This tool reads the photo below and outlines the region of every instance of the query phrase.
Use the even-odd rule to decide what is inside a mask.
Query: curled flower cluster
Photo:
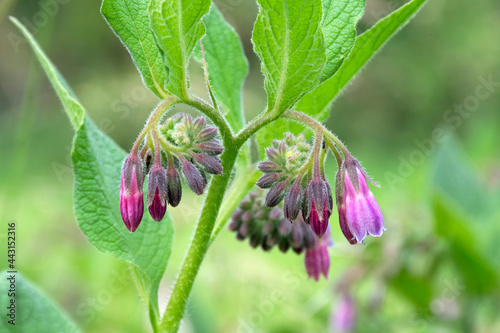
[[[264,190],[257,190],[249,194],[240,204],[231,217],[230,230],[236,233],[236,238],[240,240],[249,239],[250,244],[253,248],[260,247],[265,251],[269,251],[276,246],[285,253],[290,249],[299,254],[305,251],[305,266],[309,276],[318,281],[321,274],[327,277],[330,263],[328,248],[331,244],[331,237],[328,232],[321,238],[316,236],[309,225],[305,223],[299,213],[292,224],[283,214],[283,210],[277,207],[271,208],[265,205]]]
[[[313,148],[308,144],[302,134],[296,137],[286,132],[284,140],[272,142],[274,146],[266,149],[267,160],[260,163],[258,167],[264,174],[256,184],[262,188],[269,188],[265,202],[268,207],[275,207],[284,200],[283,211],[285,218],[292,222],[296,220],[300,213],[303,219],[311,228],[318,237],[323,236],[327,230],[333,207],[333,200],[332,189],[325,176],[324,164],[328,149],[333,152],[339,165],[339,169],[336,175],[335,195],[339,216],[339,222],[342,232],[351,244],[362,242],[366,235],[381,236],[384,229],[384,220],[380,209],[367,184],[367,180],[371,181],[358,161],[350,155],[346,148],[342,145],[343,158],[334,143],[328,137],[323,137],[321,133],[316,133],[315,143]]]
[[[204,117],[193,119],[190,115],[178,114],[167,119],[161,127],[154,126],[142,139],[140,153],[135,147],[123,163],[120,196],[120,204],[122,219],[130,232],[134,232],[138,227],[142,219],[144,210],[143,193],[143,184],[146,173],[148,177],[147,202],[150,215],[156,221],[161,221],[166,213],[167,203],[173,207],[179,205],[182,195],[181,177],[185,180],[188,186],[194,193],[201,195],[204,191],[207,184],[207,178],[206,173],[219,175],[224,172],[218,155],[222,153],[224,148],[216,138],[218,131],[216,127],[208,126]]]

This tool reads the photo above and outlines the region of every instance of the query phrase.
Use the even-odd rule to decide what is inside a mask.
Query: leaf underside
[[[160,98],[163,98],[163,91],[166,81],[166,69],[163,63],[162,55],[155,42],[154,36],[149,27],[149,19],[147,11],[149,0],[103,0],[101,11],[108,23],[126,47],[141,75],[144,83],[148,88]]]

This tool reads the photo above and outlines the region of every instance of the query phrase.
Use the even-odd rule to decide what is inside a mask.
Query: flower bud
[[[229,230],[235,232],[233,231],[238,231],[241,225],[241,221],[234,219],[232,219],[232,220],[228,227]]]
[[[206,120],[203,116],[195,119],[193,123],[193,132],[195,133],[199,133],[206,125]]]
[[[287,236],[291,233],[292,229],[292,223],[286,219],[283,219],[279,225],[278,230],[279,234],[283,236]]]
[[[259,163],[258,167],[260,171],[264,172],[265,173],[277,172],[281,171],[279,165],[271,161],[264,161],[260,163]]]
[[[181,121],[184,116],[184,114],[182,113],[178,113],[170,117],[165,121],[163,127],[162,125],[162,129],[168,130],[173,129],[176,124],[180,121]]]
[[[290,243],[286,238],[282,238],[278,246],[281,252],[286,253],[290,247]]]
[[[328,196],[327,192],[327,188],[324,181],[316,174],[311,181],[308,186],[308,204],[307,206],[308,212],[307,216],[312,229],[318,237],[321,237],[325,232],[328,226],[328,222],[330,215]]]
[[[290,243],[292,247],[297,254],[300,254],[302,251],[303,235],[304,237],[303,230],[301,225],[298,221],[293,223],[292,224],[292,228],[290,238]]]
[[[283,156],[286,155],[287,151],[287,145],[285,141],[281,141],[278,146],[278,150],[279,154]]]
[[[257,181],[256,185],[261,188],[263,188],[263,189],[272,187],[278,181],[281,176],[281,174],[275,173],[269,173],[264,175]]]
[[[198,133],[197,138],[200,141],[207,141],[213,139],[217,134],[218,129],[216,127],[208,126],[202,130]]]
[[[341,229],[344,224],[343,231],[348,229],[350,233],[355,236],[357,242],[361,243],[367,234],[377,237],[381,236],[384,230],[384,219],[378,204],[371,191],[369,190],[366,179],[367,177],[360,165],[359,162],[351,157],[345,160],[341,169],[345,170],[343,176],[343,184],[340,207],[345,210],[345,224],[341,219]],[[345,237],[350,237],[349,232]]]
[[[265,151],[267,157],[270,161],[274,162],[278,162],[280,159],[280,155],[277,149],[275,148],[266,148]]]
[[[203,194],[206,184],[206,182],[203,177],[199,170],[191,163],[184,158],[183,157],[182,164],[182,171],[189,187],[193,192],[199,195]]]
[[[239,206],[232,214],[229,229],[236,233],[236,238],[242,240],[246,238],[250,238],[250,242],[253,247],[261,246],[264,251],[269,251],[273,246],[278,246],[281,252],[287,252],[291,247],[295,253],[302,253],[307,247],[315,246],[317,238],[312,231],[309,225],[304,222],[300,216],[292,223],[284,217],[283,210],[277,207],[271,208],[266,206],[263,197],[265,195],[264,190],[260,190],[253,192],[243,199]]]
[[[258,233],[254,233],[250,236],[250,240],[249,242],[252,248],[257,248],[261,243],[263,236],[262,238],[262,234]]]
[[[300,185],[301,177],[299,176],[292,187],[290,189],[285,197],[284,206],[284,214],[287,219],[291,221],[295,220],[299,214],[301,203],[301,190]]]
[[[122,169],[120,192],[120,210],[122,218],[127,228],[130,232],[134,232],[138,227],[142,219],[144,210],[143,193],[143,173],[141,161],[137,155],[130,154],[124,162]]]
[[[185,129],[191,129],[193,124],[193,120],[191,116],[192,115],[186,114],[183,118],[181,122]]]
[[[205,152],[217,155],[222,153],[224,151],[224,147],[216,140],[214,140],[210,141],[202,142],[194,146],[196,148],[204,152]]]
[[[266,197],[265,204],[269,207],[273,207],[279,204],[283,199],[288,182],[288,180],[285,180],[273,186],[269,191]]]
[[[219,159],[214,157],[203,154],[199,154],[193,153],[192,155],[198,164],[202,165],[205,169],[208,172],[212,174],[217,174],[219,175],[223,173],[223,169]]]
[[[148,191],[147,195],[148,203],[148,208],[151,216],[154,220],[158,222],[162,220],[165,214],[167,206],[166,202],[167,194],[167,178],[164,170],[161,165],[155,163],[151,169],[149,173],[148,180]]]
[[[180,176],[176,169],[174,168],[173,163],[171,165],[170,162],[166,172],[167,198],[168,203],[173,207],[176,207],[180,203],[182,195],[182,188]]]

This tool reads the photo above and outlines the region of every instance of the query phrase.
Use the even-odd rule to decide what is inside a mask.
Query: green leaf
[[[323,14],[322,27],[324,38],[325,48],[327,60],[321,79],[322,82],[332,76],[338,69],[353,47],[356,36],[356,24],[363,15],[365,6],[365,0],[323,0]]]
[[[486,294],[497,288],[499,276],[494,267],[490,265],[485,255],[478,250],[478,247],[481,243],[473,236],[464,217],[449,200],[445,199],[442,192],[438,190],[433,197],[432,203],[435,222],[435,229],[437,234],[445,239],[449,246],[449,252],[452,260],[463,277],[468,293]]]
[[[149,19],[147,11],[149,0],[103,0],[101,11],[109,24],[127,48],[131,55],[142,77],[144,84],[154,93],[160,98],[164,98],[162,93],[166,82],[166,69],[163,63],[162,55],[155,42],[154,36],[149,27]]]
[[[19,29],[28,41],[34,52],[55,90],[70,120],[72,125],[75,130],[82,124],[85,116],[85,111],[83,107],[79,102],[73,92],[64,79],[42,50],[36,41],[26,28],[14,17],[10,17],[10,19]]]
[[[156,40],[164,55],[164,62],[168,69],[167,89],[173,94],[185,99],[188,95],[188,65],[192,51],[195,45],[205,33],[205,28],[201,19],[208,11],[210,6],[210,0],[151,0],[148,11],[149,11],[150,22],[151,28],[155,35]]]
[[[170,255],[173,236],[172,222],[168,214],[158,223],[151,219],[148,214],[144,214],[143,220],[137,231],[133,233],[129,233],[121,219],[119,204],[119,194],[121,171],[121,167],[126,155],[111,139],[104,134],[87,118],[76,134],[73,145],[72,157],[75,181],[74,191],[75,215],[79,226],[92,244],[101,251],[133,264],[139,269],[140,283],[149,297],[149,304],[157,312],[157,293],[159,284],[164,272]]]
[[[265,78],[265,88],[267,93],[268,111],[278,116],[297,101],[302,95],[312,89],[319,83],[319,79],[326,60],[323,38],[320,24],[322,17],[322,5],[320,0],[307,0],[285,1],[259,0],[260,10],[254,28],[252,38],[255,51],[261,59],[261,68]]]
[[[458,205],[462,211],[470,216],[475,218],[476,224],[484,224],[494,211],[496,201],[492,200],[490,192],[485,190],[486,186],[471,167],[460,148],[456,139],[450,135],[438,146],[434,159],[434,165],[432,179],[432,183]],[[436,145],[435,141],[429,139],[421,141],[423,147],[428,147],[425,149],[431,149]]]
[[[212,6],[208,14],[204,16],[203,21],[206,28],[206,35],[202,38],[206,64],[210,84],[219,106],[223,111],[229,123],[235,132],[237,132],[242,129],[245,123],[242,102],[242,95],[243,83],[248,71],[248,63],[244,53],[243,48],[238,35],[231,25],[226,21],[215,5]]]
[[[61,332],[76,333],[81,331],[72,320],[51,300],[35,287],[26,280],[18,273],[15,274],[15,280],[8,280],[13,275],[7,271],[0,272],[0,304],[2,304],[2,318],[0,322],[0,331],[5,333],[24,332],[31,332],[46,333]],[[11,303],[11,299],[15,299],[15,305],[16,309],[15,326],[7,322],[12,319],[7,315],[11,312],[7,308]],[[8,292],[11,287],[11,282],[15,282],[15,297],[10,297]]]
[[[325,120],[329,113],[330,105],[342,90],[361,69],[385,44],[394,35],[411,19],[426,2],[428,0],[413,0],[392,13],[378,22],[370,29],[358,37],[352,50],[341,66],[335,74],[309,93],[303,96],[300,101],[296,104],[295,109],[299,110],[320,120]]]
[[[84,110],[78,102],[60,74],[56,70],[27,30],[15,19],[10,18],[28,39],[50,80],[53,84],[60,99],[76,131],[73,146],[72,157],[75,180],[74,193],[75,216],[80,227],[92,244],[102,251],[134,265],[132,271],[137,278],[138,286],[150,308],[150,315],[158,317],[158,310],[157,293],[159,284],[164,272],[170,255],[173,236],[173,227],[168,213],[161,223],[154,222],[149,216],[145,216],[138,230],[134,234],[129,233],[122,221],[119,209],[119,192],[122,163],[126,155],[112,140],[99,130],[85,114]]]

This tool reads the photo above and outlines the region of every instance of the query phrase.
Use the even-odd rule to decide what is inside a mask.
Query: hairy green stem
[[[337,148],[333,142],[328,138],[325,139],[326,144],[330,149],[333,153],[336,159],[337,163],[339,167],[342,165],[342,158]]]
[[[229,124],[226,119],[222,116],[220,112],[202,100],[196,97],[192,97],[191,99],[183,101],[184,103],[193,107],[197,109],[203,113],[212,120],[217,127],[218,127],[225,145],[228,144],[232,144],[233,138],[233,132]]]
[[[277,117],[272,117],[267,113],[262,113],[248,123],[238,134],[234,139],[236,145],[240,145],[244,144],[248,139],[260,129],[270,123],[277,119]]]
[[[332,140],[335,144],[339,146],[345,156],[351,155],[345,146],[337,136],[332,133],[320,123],[315,119],[305,114],[292,110],[288,110],[283,113],[283,117],[291,119],[298,120],[315,130],[319,130],[327,137]]]
[[[145,126],[139,135],[134,144],[132,148],[131,153],[137,153],[139,147],[141,142],[146,135],[148,133],[152,126],[156,126],[164,113],[172,106],[179,103],[181,101],[177,97],[169,95],[159,104],[151,114]]]
[[[219,211],[230,180],[231,173],[241,147],[253,134],[266,125],[277,119],[276,117],[263,113],[247,125],[237,136],[233,137],[232,130],[227,121],[216,109],[199,99],[192,98],[183,102],[197,109],[209,117],[220,130],[224,143],[225,151],[221,158],[223,167],[225,171],[223,175],[214,176],[210,185],[194,235],[175,283],[163,317],[160,324],[160,331],[174,333],[178,331],[182,319],[185,313],[186,305],[195,279],[205,255],[211,243],[225,224],[238,200],[230,200],[228,205],[219,216]],[[251,174],[252,185],[249,179],[244,187],[249,190],[253,184],[253,178],[257,176],[258,171]],[[238,191],[244,193],[248,191]],[[214,231],[216,221],[217,225]]]
[[[160,326],[162,332],[177,332],[184,314],[189,295],[203,259],[209,247],[212,233],[223,198],[230,179],[231,171],[235,163],[238,154],[239,146],[232,145],[227,147],[222,157],[222,163],[225,173],[219,176],[214,176],[210,185],[196,229],[191,243],[174,286],[173,290]]]

